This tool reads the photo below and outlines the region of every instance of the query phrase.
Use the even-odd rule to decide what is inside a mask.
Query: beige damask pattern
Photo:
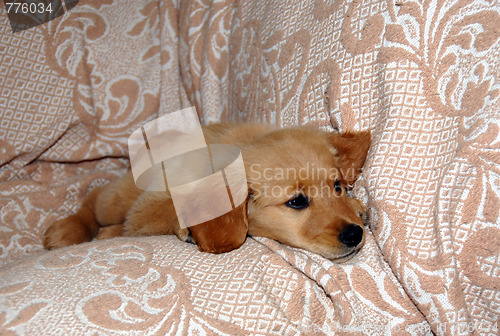
[[[3,9],[0,18],[0,254],[0,333],[7,335],[162,335],[166,334],[287,335],[349,334],[358,335],[497,335],[500,319],[500,195],[499,98],[500,88],[500,4],[493,0],[412,1],[408,0],[311,0],[307,1],[187,0],[93,1],[81,1],[72,11],[51,22],[13,35]],[[347,264],[339,265],[317,256],[264,238],[249,239],[239,250],[223,255],[203,254],[171,237],[101,241],[52,252],[42,251],[41,236],[48,223],[74,212],[86,192],[124,172],[127,167],[126,139],[133,129],[159,115],[195,104],[204,123],[222,120],[257,121],[282,125],[312,124],[331,129],[348,130],[370,129],[374,139],[366,167],[354,191],[370,205],[370,233],[363,251]]]

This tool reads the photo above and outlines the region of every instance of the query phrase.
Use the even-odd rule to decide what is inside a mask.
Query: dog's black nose
[[[363,237],[363,230],[359,225],[353,224],[349,224],[343,229],[339,235],[339,240],[343,243],[349,247],[354,247],[356,246],[362,241]]]

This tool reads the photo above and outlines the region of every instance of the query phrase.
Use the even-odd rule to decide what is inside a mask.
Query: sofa
[[[500,8],[497,2],[473,0],[440,1],[382,0],[291,0],[283,1],[217,0],[83,0],[52,21],[13,33],[5,8],[1,7],[0,26],[0,334],[5,335],[420,335],[498,335],[500,316],[500,135],[499,130],[500,90]],[[53,221],[75,213],[87,193],[125,173],[129,167],[127,138],[135,129],[162,115],[195,105],[203,125],[220,121],[255,122],[284,126],[305,124],[337,131],[372,130],[372,147],[353,193],[367,205],[370,217],[365,246],[353,259],[341,264],[263,237],[248,237],[242,247],[225,254],[206,254],[172,236],[126,237],[95,241],[52,251],[43,250],[43,232]]]

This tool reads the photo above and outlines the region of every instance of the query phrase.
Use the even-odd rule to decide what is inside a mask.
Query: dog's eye
[[[303,195],[304,194],[299,194],[291,199],[285,203],[286,206],[295,209],[300,210],[308,207],[310,202],[307,196]]]
[[[341,183],[342,182],[338,179],[337,179],[334,184],[334,188],[336,193],[340,195],[342,193],[343,189]]]

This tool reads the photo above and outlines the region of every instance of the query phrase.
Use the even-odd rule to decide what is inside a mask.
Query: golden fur
[[[347,189],[357,178],[364,163],[370,144],[370,132],[331,133],[308,127],[277,129],[271,126],[248,124],[214,124],[203,128],[207,144],[234,144],[241,149],[247,175],[249,194],[247,201],[233,211],[211,221],[185,229],[179,227],[172,201],[167,192],[143,192],[136,188],[130,170],[124,177],[90,193],[80,209],[76,214],[53,223],[45,232],[44,247],[51,249],[86,242],[94,238],[101,239],[119,236],[140,236],[174,234],[184,241],[192,240],[197,243],[200,250],[215,253],[226,252],[238,247],[243,243],[247,234],[268,237],[289,245],[318,253],[329,259],[340,259],[355,253],[364,243],[363,222],[366,218],[366,209],[359,200],[349,197]]]

